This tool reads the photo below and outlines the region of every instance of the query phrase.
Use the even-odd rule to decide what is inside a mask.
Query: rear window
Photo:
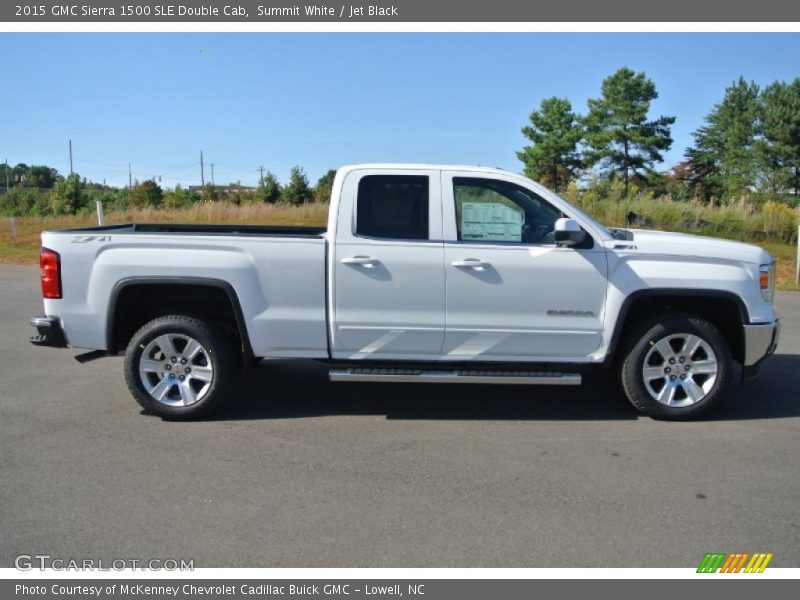
[[[428,239],[429,223],[428,203],[429,193],[429,180],[428,176],[396,175],[370,175],[362,178],[359,182],[357,200],[356,234],[368,237],[390,239]]]

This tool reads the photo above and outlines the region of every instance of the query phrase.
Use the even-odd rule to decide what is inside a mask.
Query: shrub
[[[37,188],[32,189],[28,188],[17,187],[11,189],[6,193],[0,196],[0,214],[8,216],[22,216],[26,215],[39,216],[49,215],[51,211],[50,198],[48,193],[41,191]]]
[[[51,202],[52,212],[55,214],[74,214],[87,207],[88,203],[88,194],[86,188],[86,180],[81,178],[77,173],[73,173],[56,184],[52,191]]]
[[[200,199],[196,192],[189,190],[184,190],[179,184],[172,190],[163,193],[163,206],[168,209],[178,209],[190,207]]]
[[[130,206],[138,208],[151,207],[156,207],[162,204],[163,197],[163,190],[153,180],[147,180],[136,185],[130,190],[129,197],[129,202]]]
[[[276,176],[272,172],[267,172],[262,179],[257,190],[256,195],[258,201],[271,204],[277,203],[281,197],[281,186]]]
[[[310,201],[313,197],[307,176],[301,167],[296,166],[291,169],[289,182],[282,188],[281,200],[289,204],[296,205]]]

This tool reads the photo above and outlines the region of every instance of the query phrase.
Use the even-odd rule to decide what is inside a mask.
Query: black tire
[[[139,329],[132,337],[126,351],[124,367],[126,382],[130,391],[138,403],[148,412],[168,419],[183,420],[197,419],[209,415],[224,399],[235,380],[235,366],[230,343],[215,327],[199,319],[184,315],[169,315],[152,320]],[[195,358],[188,358],[189,344],[188,340],[196,341],[200,347]],[[163,352],[157,340],[166,340],[171,343],[173,352]],[[152,365],[157,365],[158,372],[143,372]],[[161,401],[155,398],[169,388]],[[150,385],[155,395],[151,395],[145,385]],[[187,351],[186,358],[181,358],[182,349]]]
[[[620,373],[622,386],[629,400],[641,413],[657,419],[674,420],[688,420],[698,417],[712,409],[723,397],[730,378],[732,366],[731,351],[725,338],[714,325],[700,317],[684,313],[670,312],[658,315],[641,325],[628,339],[623,351]],[[686,346],[688,338],[683,336],[697,336],[707,345],[698,349],[693,356],[686,358]],[[667,342],[675,354],[675,364],[659,360],[663,357],[659,350]],[[716,378],[709,374],[701,374],[699,370],[709,364],[716,359]],[[654,378],[645,383],[645,376],[653,377],[656,370],[665,371],[662,379]],[[666,404],[671,392],[663,387],[670,385],[674,388],[672,405]],[[648,375],[644,370],[646,358],[652,370]],[[661,402],[649,391],[660,396],[663,390],[666,396]],[[683,356],[686,363],[679,362],[678,354]],[[693,372],[684,368],[697,365]],[[712,350],[713,356],[706,352],[708,347]],[[696,402],[691,394],[699,398]],[[700,396],[698,390],[705,394]]]

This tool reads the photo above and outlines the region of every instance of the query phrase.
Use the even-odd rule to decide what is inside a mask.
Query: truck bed
[[[42,232],[43,246],[60,255],[60,271],[64,282],[62,299],[46,300],[44,311],[59,315],[68,343],[74,347],[103,350],[108,348],[107,314],[118,283],[151,285],[155,282],[222,282],[231,289],[239,304],[255,356],[327,358],[326,285],[326,239],[324,227],[249,225],[130,223]]]
[[[290,237],[321,238],[326,231],[326,227],[261,225],[235,224],[230,225],[214,224],[144,223],[129,223],[125,224],[74,228],[56,230],[56,232],[82,233],[84,232],[93,234],[104,233],[124,234],[129,233],[141,234],[152,233],[163,233],[193,235],[220,235],[273,236]]]

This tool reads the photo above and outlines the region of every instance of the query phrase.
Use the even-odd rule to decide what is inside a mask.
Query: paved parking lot
[[[324,366],[308,361],[265,361],[246,376],[239,398],[213,420],[189,423],[166,422],[142,413],[125,388],[120,357],[80,365],[71,358],[77,351],[33,348],[26,318],[41,311],[36,268],[0,264],[0,566],[12,566],[16,554],[44,553],[65,558],[187,558],[208,566],[695,566],[707,550],[775,552],[772,566],[800,566],[800,294],[778,294],[777,304],[785,327],[778,353],[764,366],[761,379],[745,388],[734,387],[726,406],[701,423],[662,423],[639,417],[608,377],[594,376],[580,389],[474,386],[329,384]]]

